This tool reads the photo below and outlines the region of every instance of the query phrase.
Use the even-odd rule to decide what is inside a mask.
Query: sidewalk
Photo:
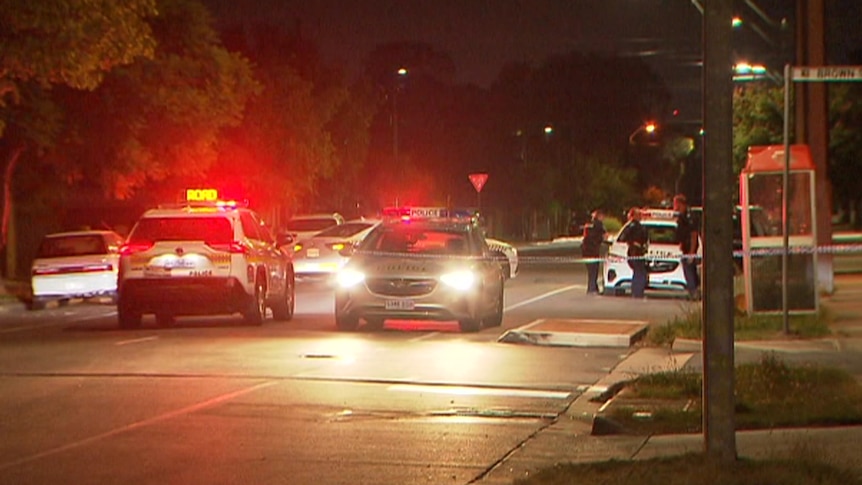
[[[701,357],[696,353],[674,353],[660,348],[642,348],[627,358],[607,376],[576,399],[562,415],[523,444],[477,483],[484,485],[510,485],[516,480],[557,464],[599,462],[613,460],[635,460],[704,452],[705,442],[702,434],[641,436],[614,434],[594,434],[594,429],[600,433],[601,422],[594,420],[603,403],[590,401],[596,396],[614,392],[617,384],[636,375],[683,367],[692,359]],[[741,458],[762,459],[790,459],[799,458],[814,459],[836,467],[858,471],[862,477],[862,454],[859,449],[862,438],[862,425],[844,427],[780,429],[736,432],[737,455]]]

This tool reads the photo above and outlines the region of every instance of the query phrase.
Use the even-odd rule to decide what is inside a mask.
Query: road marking
[[[517,308],[531,304],[536,302],[550,297],[560,293],[577,289],[581,289],[585,288],[585,285],[580,284],[578,285],[572,285],[554,290],[506,307],[503,311],[510,311]]]
[[[31,462],[67,451],[85,446],[100,440],[148,426],[177,417],[195,412],[255,391],[277,384],[279,381],[270,380],[198,403],[194,404],[121,427],[93,436],[8,462],[0,464],[0,471],[19,465]]]
[[[430,333],[417,337],[410,339],[409,342],[417,342],[429,339],[434,337],[440,334],[440,332],[430,332]]]
[[[157,336],[151,336],[147,337],[144,337],[140,338],[121,341],[114,343],[118,346],[142,342],[156,340],[160,337]]]
[[[537,398],[566,399],[572,393],[561,391],[534,390],[510,388],[488,388],[484,387],[424,385],[402,384],[388,386],[387,390],[397,392],[407,392],[437,394],[469,396],[497,396],[518,397]]]

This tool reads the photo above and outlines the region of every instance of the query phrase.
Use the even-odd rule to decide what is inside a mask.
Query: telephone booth
[[[784,311],[782,289],[783,279],[784,227],[782,198],[784,189],[785,149],[783,145],[749,146],[746,166],[740,174],[740,193],[743,273],[748,314],[759,313],[780,312]],[[815,168],[808,145],[791,145],[787,205],[788,254],[787,265],[787,311],[795,313],[817,312],[819,303],[816,277]]]

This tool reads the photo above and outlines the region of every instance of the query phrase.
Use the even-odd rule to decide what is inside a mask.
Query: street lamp
[[[657,124],[651,121],[642,124],[635,130],[630,134],[629,139],[629,145],[636,145],[636,138],[639,134],[644,133],[651,137],[654,135],[658,128]],[[655,141],[651,139],[650,144],[655,144]]]
[[[393,94],[393,119],[392,123],[393,127],[393,155],[396,166],[398,167],[399,159],[398,113],[398,107],[397,100],[399,91],[400,91],[403,80],[406,79],[408,72],[407,68],[401,67],[396,72],[395,84]]]
[[[399,160],[399,135],[398,128],[399,124],[397,99],[403,83],[408,74],[408,70],[404,67],[400,67],[395,71],[394,87],[392,97],[393,110],[392,115],[393,143],[393,151],[394,169],[399,176],[398,179],[401,180],[403,175]],[[396,196],[395,206],[399,206],[397,197]]]

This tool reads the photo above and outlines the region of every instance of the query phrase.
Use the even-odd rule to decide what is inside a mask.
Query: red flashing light
[[[119,252],[122,256],[128,256],[137,253],[149,250],[153,246],[153,242],[145,241],[147,242],[138,242],[125,244],[120,247]]]

